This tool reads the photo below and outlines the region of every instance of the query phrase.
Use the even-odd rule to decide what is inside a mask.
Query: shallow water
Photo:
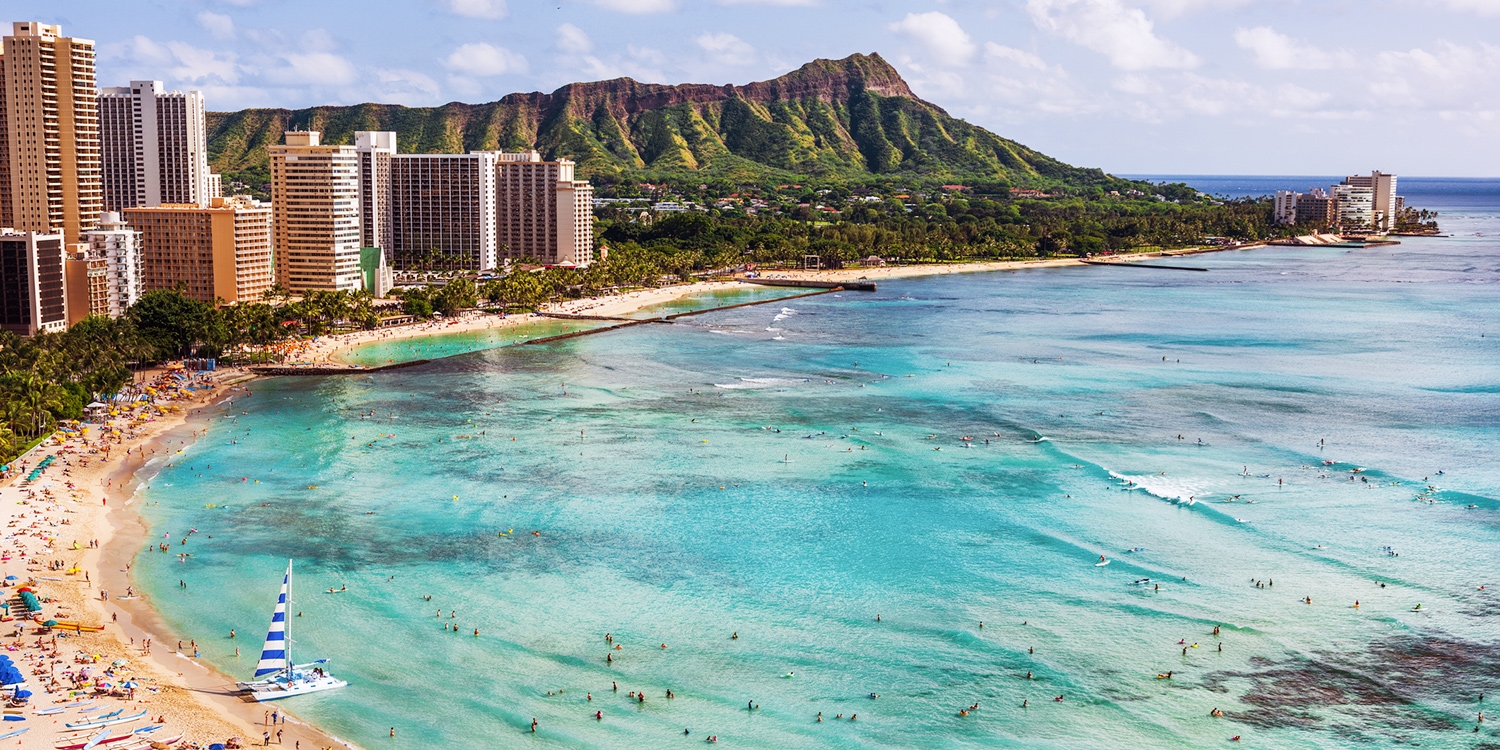
[[[1355,747],[1413,742],[1435,747],[1470,739],[1478,692],[1496,692],[1500,473],[1493,461],[1500,424],[1500,263],[1493,214],[1478,210],[1447,225],[1461,236],[1366,249],[1271,249],[1191,257],[1209,274],[1122,268],[1050,269],[882,282],[879,293],[841,293],[738,309],[536,346],[496,348],[360,378],[262,380],[140,493],[154,533],[192,558],[143,551],[134,572],[170,624],[226,673],[249,675],[286,558],[298,560],[292,632],[299,657],[328,656],[350,688],[286,702],[286,709],[367,747],[382,746],[394,724],[404,747],[513,746],[529,743],[533,716],[542,740],[603,747],[663,746],[716,734],[735,747],[1198,747],[1239,734],[1263,747]]]
[[[379,366],[424,359],[435,359],[519,344],[529,340],[612,326],[608,321],[573,320],[527,316],[525,322],[502,328],[481,329],[454,333],[443,333],[438,326],[431,335],[373,342],[356,347],[339,355],[342,361],[365,366]],[[733,305],[777,299],[808,292],[804,289],[747,285],[696,294],[643,308],[625,317],[645,319]],[[591,314],[587,309],[581,314]]]

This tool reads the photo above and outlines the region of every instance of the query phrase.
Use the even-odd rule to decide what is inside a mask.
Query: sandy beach
[[[346,745],[294,720],[271,727],[264,725],[265,707],[234,694],[232,680],[196,660],[194,644],[178,645],[144,598],[135,595],[129,575],[129,562],[145,540],[145,527],[131,503],[136,488],[132,476],[151,460],[167,460],[195,438],[206,406],[223,400],[249,374],[230,370],[201,376],[163,374],[154,380],[152,401],[117,407],[106,425],[84,424],[85,430],[61,431],[13,463],[15,470],[0,491],[8,531],[0,561],[6,580],[13,618],[5,618],[5,651],[27,679],[28,705],[7,709],[25,720],[6,722],[0,735],[26,729],[12,736],[23,750],[86,742],[102,730],[98,727],[70,730],[65,726],[119,710],[117,718],[142,717],[108,727],[110,737],[145,729],[138,740],[121,741],[109,747],[146,748],[145,742],[183,738],[172,747],[201,747],[235,738],[245,745],[260,744],[264,733],[281,731],[284,744],[322,748]],[[19,589],[34,591],[42,609],[22,618]],[[55,621],[83,626],[46,628],[41,623]],[[245,646],[258,650],[260,642],[251,634]],[[40,474],[31,474],[44,460],[48,464]]]

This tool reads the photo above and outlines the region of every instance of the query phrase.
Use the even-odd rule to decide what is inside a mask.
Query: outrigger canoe
[[[147,717],[148,711],[142,710],[137,714],[129,716],[122,716],[107,718],[100,717],[100,720],[72,723],[65,723],[67,729],[91,729],[138,720]]]

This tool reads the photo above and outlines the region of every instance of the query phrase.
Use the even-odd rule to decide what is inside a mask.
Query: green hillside
[[[396,130],[400,151],[410,153],[537,149],[548,159],[569,158],[578,163],[581,176],[647,177],[696,176],[742,180],[818,178],[863,181],[881,177],[1005,181],[1015,186],[1097,183],[1108,179],[1100,170],[1075,168],[952,116],[914,95],[897,71],[877,54],[854,55],[839,61],[817,60],[776,79],[737,86],[643,84],[630,79],[568,84],[552,93],[511,94],[496,102],[421,108],[376,104],[299,109],[252,109],[208,115],[209,155],[216,171],[256,187],[267,180],[267,146],[280,142],[285,129],[322,130],[325,143],[352,143],[358,130]]]

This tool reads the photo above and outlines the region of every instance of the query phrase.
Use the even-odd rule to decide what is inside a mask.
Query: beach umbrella
[[[20,579],[17,576],[13,575],[9,575],[5,577],[5,580],[9,580],[11,581]]]
[[[58,621],[54,620],[48,620],[43,623],[43,627],[52,627],[58,625]]]
[[[19,699],[25,699],[30,697],[33,695],[32,691],[26,690],[19,690],[15,693],[15,697]]]

